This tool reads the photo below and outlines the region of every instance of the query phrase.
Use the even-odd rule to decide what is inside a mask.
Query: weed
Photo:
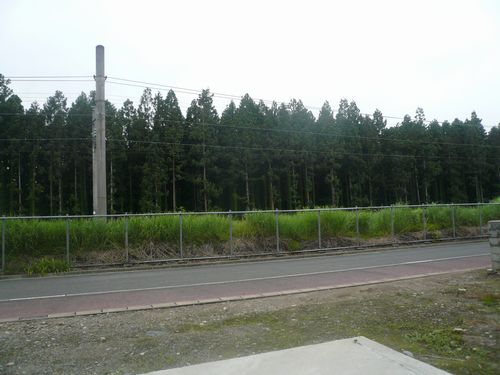
[[[481,302],[485,305],[491,307],[498,305],[500,299],[499,296],[492,294],[486,294],[481,297]]]
[[[478,227],[482,219],[483,227],[489,220],[500,219],[500,205],[491,205],[486,204],[466,206],[431,206],[426,208],[398,206],[392,209],[388,208],[379,209],[323,210],[319,212],[322,238],[345,237],[356,237],[358,229],[361,237],[366,239],[389,236],[392,230],[391,215],[393,219],[395,235],[401,235],[422,231],[424,214],[430,238],[437,239],[442,237],[442,231],[451,229],[454,220],[456,229],[462,227]],[[70,247],[72,255],[90,252],[102,252],[123,249],[125,236],[125,219],[128,223],[128,238],[130,246],[139,247],[150,244],[178,245],[180,235],[180,216],[176,214],[161,216],[148,216],[100,219],[71,219],[69,223]],[[258,240],[274,237],[276,232],[276,214],[272,212],[249,212],[242,215],[233,215],[231,219],[226,215],[204,214],[183,214],[182,220],[183,244],[197,246],[208,243],[221,244],[229,240],[230,219],[234,239]],[[65,255],[66,221],[58,219],[40,220],[15,219],[6,221],[6,247],[9,264],[15,259],[59,258]],[[297,250],[303,242],[317,239],[318,232],[318,211],[292,213],[280,212],[278,216],[278,229],[280,238],[288,243],[291,250]]]
[[[411,341],[414,341],[424,345],[433,352],[446,355],[451,355],[463,346],[463,341],[462,334],[449,327],[437,329],[426,331],[422,329],[416,330],[404,336]]]
[[[24,271],[30,276],[35,275],[44,275],[50,273],[54,273],[67,272],[70,268],[69,264],[65,261],[52,258],[42,258],[35,261],[30,264]]]

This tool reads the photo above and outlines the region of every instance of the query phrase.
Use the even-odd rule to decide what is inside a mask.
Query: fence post
[[[279,253],[280,251],[280,246],[279,244],[280,240],[279,233],[279,212],[277,207],[276,209],[275,217],[276,227],[276,252]]]
[[[452,223],[453,233],[453,237],[455,240],[456,236],[456,232],[455,215],[455,207],[452,203],[451,208]]]
[[[69,230],[70,226],[69,219],[69,214],[66,214],[66,260],[69,266],[70,262],[70,234]]]
[[[128,221],[128,213],[126,212],[124,217],[125,235],[125,260],[127,264],[129,261],[129,240]]]
[[[1,242],[2,260],[2,273],[5,272],[5,230],[6,222],[5,215],[3,215],[2,220],[2,237]]]
[[[427,238],[427,230],[426,213],[426,206],[424,206],[422,207],[422,211],[423,229],[423,239],[426,240]]]
[[[318,210],[317,212],[317,216],[318,234],[318,248],[321,249],[322,247],[321,229],[321,210]]]
[[[232,213],[230,209],[229,212],[228,216],[229,224],[229,238],[230,254],[231,258],[233,255],[233,239],[232,220]]]
[[[355,210],[356,216],[356,238],[358,246],[360,245],[360,237],[359,220],[359,211],[357,205],[356,208],[356,212]]]
[[[182,212],[180,212],[179,215],[179,228],[180,226],[179,233],[179,238],[180,254],[180,258],[183,258],[184,254],[183,253],[183,227]]]
[[[394,216],[394,208],[392,204],[391,203],[390,212],[390,219],[391,231],[391,235],[392,243],[395,243],[395,233]]]
[[[480,230],[480,235],[483,236],[483,205],[482,203],[478,203],[479,207],[479,212]]]

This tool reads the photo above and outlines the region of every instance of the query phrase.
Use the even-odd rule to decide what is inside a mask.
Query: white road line
[[[333,250],[323,249],[327,253],[321,254],[321,249],[317,250],[319,255],[313,257],[307,256],[301,257],[301,256],[282,254],[285,258],[279,259],[271,258],[256,260],[249,260],[241,262],[218,263],[208,264],[184,264],[179,267],[162,267],[147,269],[125,269],[109,271],[54,275],[34,277],[16,277],[0,279],[0,284],[12,281],[24,281],[29,282],[37,278],[45,280],[51,279],[74,278],[82,278],[92,276],[99,276],[114,275],[126,273],[161,272],[167,269],[172,270],[176,270],[189,267],[196,268],[204,268],[225,267],[244,266],[254,264],[296,262],[311,259],[311,260],[326,259],[334,256],[346,258],[369,255],[377,253],[386,253],[399,252],[407,250],[415,250],[420,249],[424,251],[431,250],[435,248],[444,247],[452,245],[456,246],[469,245],[482,245],[489,246],[487,240],[473,240],[469,241],[461,241],[457,243],[453,242],[430,243],[423,247],[421,244],[413,244],[398,246],[394,248],[388,248],[384,247],[376,248],[368,248],[356,253],[335,253]]]
[[[351,271],[372,269],[389,267],[403,265],[410,265],[415,264],[436,262],[440,261],[460,259],[484,256],[491,255],[488,253],[483,253],[479,254],[433,259],[422,260],[388,264],[371,266],[349,268],[347,269],[322,271],[304,273],[290,274],[264,277],[222,281],[189,284],[165,286],[131,289],[111,290],[107,291],[75,293],[41,296],[6,299],[0,300],[0,302],[10,302],[32,300],[70,297],[96,295],[130,292],[169,289],[185,288],[190,287],[229,284],[277,279],[318,275]]]

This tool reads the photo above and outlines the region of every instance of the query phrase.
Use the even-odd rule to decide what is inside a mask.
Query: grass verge
[[[388,238],[393,234],[398,238],[422,239],[422,233],[425,228],[429,238],[436,239],[457,235],[464,228],[473,228],[474,234],[479,234],[479,225],[483,224],[483,233],[488,220],[500,219],[500,204],[494,205],[475,206],[414,208],[402,207],[391,209],[370,209],[321,211],[318,218],[318,211],[291,213],[280,213],[278,219],[278,230],[283,251],[292,251],[318,247],[318,219],[325,245],[331,247],[342,246],[342,242]],[[179,215],[153,216],[105,219],[74,219],[69,222],[69,235],[72,263],[85,263],[92,259],[98,263],[124,261],[125,225],[127,220],[130,257],[141,260],[175,257],[180,256],[180,237],[181,227]],[[275,248],[276,220],[275,213],[250,212],[241,216],[234,215],[230,218],[224,215],[182,214],[182,235],[185,255],[192,256],[226,255],[230,253],[229,232],[232,226],[233,247],[240,252],[271,251]],[[7,272],[15,273],[44,258],[65,260],[66,244],[66,221],[53,219],[43,220],[17,220],[6,221],[6,244]]]

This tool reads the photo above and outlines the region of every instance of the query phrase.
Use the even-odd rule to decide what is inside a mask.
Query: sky
[[[109,1],[103,0],[71,1],[54,1],[0,0],[0,73],[6,76],[62,76],[73,75],[92,76],[95,72],[95,45],[105,46],[107,76],[162,84],[199,90],[207,88],[214,92],[241,96],[248,92],[253,98],[286,102],[293,98],[302,100],[315,114],[327,99],[335,110],[342,98],[355,101],[363,114],[378,109],[388,116],[414,115],[416,108],[423,107],[427,120],[464,120],[475,110],[487,130],[500,123],[500,1],[492,0],[462,1],[458,0],[298,1],[176,0]],[[96,87],[93,82],[12,82],[11,86],[27,106],[36,99],[40,104],[57,89],[63,90],[70,102],[82,91],[88,92]],[[143,88],[115,85],[107,81],[106,98],[119,107],[127,97],[137,104]],[[177,93],[184,111],[196,95]],[[227,99],[215,98],[219,114],[229,103]]]

